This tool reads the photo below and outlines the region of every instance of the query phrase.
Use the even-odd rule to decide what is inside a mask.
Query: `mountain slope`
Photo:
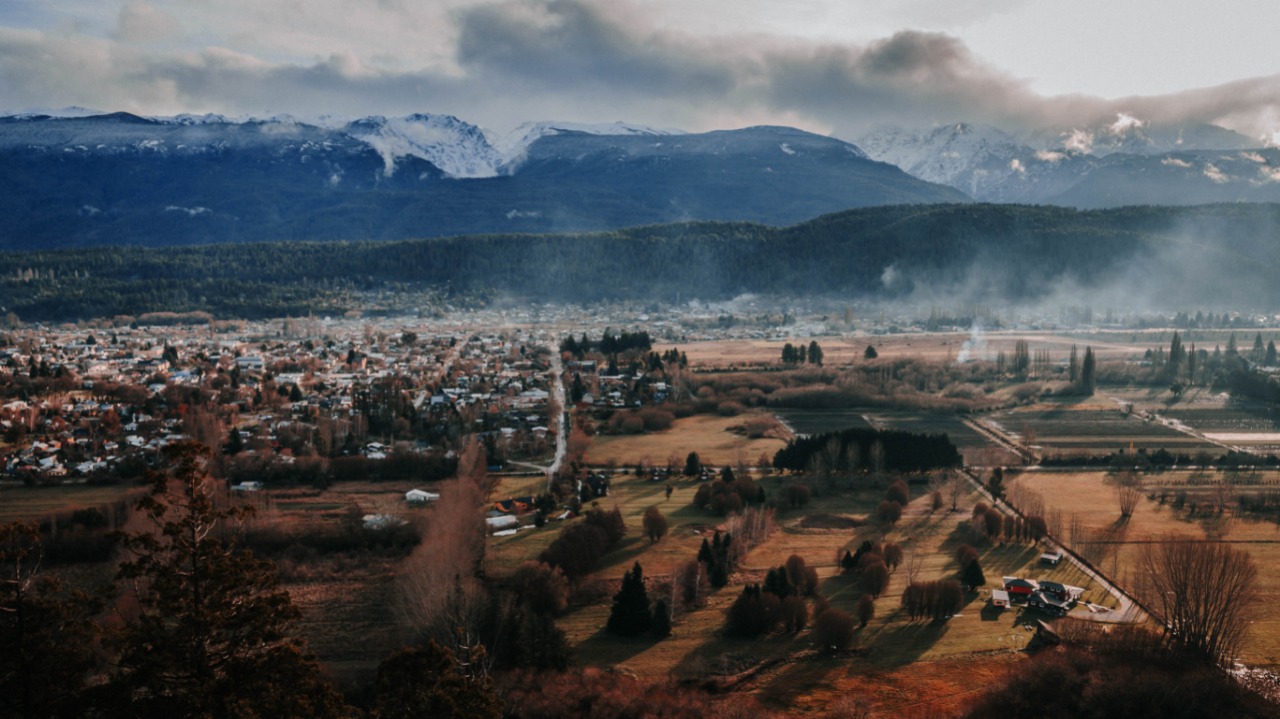
[[[747,293],[903,302],[952,308],[967,305],[1118,308],[1135,313],[1146,309],[1275,312],[1280,306],[1280,247],[1273,241],[1280,226],[1280,204],[1231,204],[1184,208],[1140,207],[1087,212],[1061,207],[969,204],[903,205],[848,210],[782,229],[747,223],[679,223],[599,233],[548,235],[511,234],[381,242],[219,244],[194,247],[109,247],[3,254],[6,266],[23,271],[0,273],[0,312],[13,311],[26,320],[68,320],[159,311],[209,311],[216,315],[250,317],[340,313],[350,308],[352,291],[385,289],[410,298],[414,289],[435,288],[454,293],[551,301],[637,300],[674,302],[723,299]]]
[[[912,175],[961,190],[979,201],[1063,204],[1083,208],[1117,207],[1133,204],[1187,205],[1234,201],[1280,202],[1280,181],[1274,149],[1248,149],[1256,144],[1240,134],[1212,125],[1153,125],[1122,115],[1114,123],[1066,132],[1041,131],[1019,136],[992,127],[962,123],[918,131],[891,128],[869,134],[858,141],[871,157],[896,164]]]
[[[516,159],[499,152],[478,128],[449,116],[415,115],[400,119],[370,118],[332,126],[311,125],[286,117],[235,122],[216,115],[155,119],[117,114],[66,118],[39,116],[0,118],[0,208],[8,220],[0,231],[0,249],[124,243],[159,245],[273,240],[386,239],[498,232],[586,231],[683,220],[747,220],[781,226],[831,211],[878,204],[967,201],[963,193],[919,180],[890,165],[869,160],[854,145],[787,128],[758,128],[690,135],[658,135],[630,126],[618,126],[619,136],[577,131],[553,124],[531,128],[515,143]]]

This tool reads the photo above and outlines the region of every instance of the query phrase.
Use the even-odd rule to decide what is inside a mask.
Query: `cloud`
[[[1205,164],[1203,172],[1205,177],[1218,184],[1224,184],[1230,180],[1225,173],[1213,163],[1209,162]]]
[[[123,43],[153,43],[180,39],[183,33],[181,25],[173,15],[143,0],[130,0],[120,10],[119,25],[115,37]]]
[[[1176,167],[1184,169],[1188,169],[1192,167],[1192,163],[1175,157],[1166,157],[1160,163],[1165,166]]]
[[[0,29],[0,82],[10,107],[84,105],[154,114],[189,112],[390,115],[419,111],[450,113],[476,123],[507,129],[525,120],[626,121],[701,130],[757,124],[787,124],[851,139],[883,123],[916,126],[961,120],[991,124],[1011,130],[1048,129],[1057,132],[1106,124],[1124,131],[1143,122],[1218,122],[1258,138],[1280,129],[1280,76],[1263,77],[1169,95],[1111,100],[1080,95],[1044,96],[1033,92],[1028,82],[982,60],[959,38],[942,32],[906,31],[858,44],[756,34],[696,35],[677,24],[657,24],[643,5],[599,0],[444,0],[433,2],[313,0],[305,14],[289,3],[234,0],[208,5],[165,0],[131,0],[120,7],[116,29],[106,35],[72,31]],[[1093,139],[1082,133],[1067,138],[1066,148],[1087,151]],[[921,13],[941,1],[916,0]]]

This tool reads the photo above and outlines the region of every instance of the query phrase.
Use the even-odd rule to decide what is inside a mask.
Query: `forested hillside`
[[[1187,307],[1268,308],[1280,304],[1280,292],[1273,281],[1280,266],[1280,205],[1219,205],[1185,208],[1143,207],[1101,211],[1007,205],[934,205],[869,208],[834,214],[783,229],[744,223],[682,223],[591,234],[474,236],[390,242],[247,243],[163,248],[105,247],[1,255],[0,306],[26,320],[61,320],[162,311],[207,311],[216,316],[258,317],[340,312],[353,306],[352,292],[431,289],[446,294],[496,295],[553,301],[720,299],[748,292],[801,296],[827,294],[853,298],[1004,302],[1066,301],[1072,291],[1089,303],[1126,295],[1132,302]]]

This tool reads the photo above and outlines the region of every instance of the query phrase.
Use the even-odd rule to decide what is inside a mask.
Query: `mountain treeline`
[[[1187,208],[1141,207],[1089,212],[1041,205],[891,205],[836,213],[784,229],[745,223],[684,223],[587,234],[469,236],[400,241],[246,243],[154,248],[119,246],[0,254],[0,306],[27,321],[71,320],[160,312],[205,311],[219,317],[266,317],[340,312],[357,306],[355,293],[433,290],[447,295],[477,293],[551,301],[719,299],[749,292],[794,295],[838,294],[852,298],[895,299],[926,291],[960,300],[1023,302],[1045,298],[1065,284],[1083,290],[1134,288],[1157,298],[1162,291],[1188,306],[1204,301],[1270,306],[1280,303],[1280,291],[1271,280],[1280,266],[1280,205],[1216,205]]]

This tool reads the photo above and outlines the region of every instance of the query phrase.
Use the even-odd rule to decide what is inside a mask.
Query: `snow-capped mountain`
[[[601,124],[545,121],[524,123],[505,135],[496,137],[492,141],[497,150],[503,155],[505,164],[508,168],[516,168],[526,157],[529,146],[544,137],[566,133],[609,136],[661,136],[685,134],[683,130],[675,129],[662,129],[622,122]]]
[[[397,158],[416,157],[431,163],[452,178],[481,178],[498,176],[505,159],[490,143],[486,135],[477,127],[449,115],[414,114],[403,118],[368,117],[348,124],[343,130],[349,135],[366,143],[382,157],[387,176],[394,174]]]
[[[621,124],[597,126],[545,122],[522,127],[500,151],[479,128],[447,114],[302,121],[288,116],[234,119],[214,114],[153,118],[116,113],[81,117],[56,117],[44,114],[0,118],[0,212],[6,213],[0,248],[121,242],[156,244],[287,239],[386,239],[483,233],[604,230],[639,225],[698,220],[749,221],[782,226],[848,208],[897,203],[967,202],[965,194],[917,179],[891,165],[870,160],[853,144],[789,128],[770,127],[692,134]]]
[[[915,131],[898,128],[881,129],[858,140],[873,159],[894,163],[916,177],[953,187],[980,201],[1064,204],[1082,207],[1107,207],[1131,204],[1191,204],[1226,201],[1280,201],[1280,183],[1271,171],[1273,151],[1249,148],[1257,145],[1240,134],[1212,125],[1157,125],[1123,114],[1112,123],[1057,131],[1044,130],[1018,135],[988,126],[958,123]]]

